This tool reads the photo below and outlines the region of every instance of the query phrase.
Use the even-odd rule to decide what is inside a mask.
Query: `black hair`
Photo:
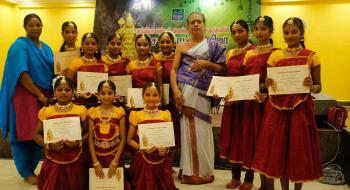
[[[158,85],[156,84],[158,83],[153,82],[149,82],[147,83],[143,86],[142,92],[142,96],[144,96],[145,91],[150,87],[154,86],[154,88],[155,86],[157,90],[160,95],[160,89]]]
[[[249,30],[249,27],[246,21],[241,19],[237,20],[235,20],[230,26],[230,32],[233,33],[233,29],[232,29],[234,24],[238,24],[243,27],[246,31],[248,34]]]
[[[116,33],[114,33],[110,35],[107,39],[108,45],[110,42],[111,41],[115,38],[119,39],[122,43],[122,38],[120,34]],[[119,55],[122,56],[122,51],[121,52],[120,50]]]
[[[71,21],[66,21],[62,24],[61,31],[64,32],[66,28],[67,27],[73,25],[73,26],[78,33],[78,31],[77,26],[75,22]],[[65,50],[64,48],[66,44],[66,41],[64,41],[60,48],[60,52],[64,52]]]
[[[97,36],[93,33],[85,33],[82,38],[81,44],[82,42],[81,51],[81,56],[83,56],[84,55],[83,46],[84,43],[87,38],[91,38],[95,39],[95,40],[98,46],[99,42]],[[101,59],[101,52],[99,48],[98,48],[94,55],[96,59]]]
[[[191,12],[187,17],[187,24],[189,24],[189,17],[195,14],[201,15],[203,20],[204,25],[206,22],[204,14],[200,12],[194,11],[195,12]]]
[[[145,34],[138,34],[135,38],[135,46],[137,41],[137,40],[143,36],[145,37],[148,42],[150,47],[151,47],[151,39],[149,35]]]
[[[42,25],[42,23],[41,18],[37,15],[33,13],[26,15],[24,19],[24,24],[23,25],[25,29],[27,25],[31,18],[37,18]]]
[[[113,33],[113,34],[109,36],[107,40],[108,40],[108,44],[112,39],[117,38],[121,41],[122,41],[122,39],[121,35],[117,33]]]
[[[63,77],[58,78],[55,82],[53,87],[54,91],[55,91],[57,87],[62,83],[60,82],[64,79],[65,80],[67,85],[68,85],[68,87],[72,89],[73,92],[74,90],[74,84],[72,80],[70,78],[62,76]]]
[[[300,18],[296,17],[291,17],[287,19],[283,24],[283,30],[288,24],[289,26],[289,22],[293,22],[291,23],[298,27],[301,33],[301,39],[300,43],[303,48],[305,48],[304,37],[304,31],[305,31],[303,22]]]
[[[112,91],[116,93],[116,87],[115,83],[109,80],[104,80],[106,81],[101,81],[98,85],[98,86],[97,90],[99,94],[100,92],[101,91],[103,86],[105,82],[107,82],[109,86],[112,90]]]
[[[152,49],[151,41],[151,37],[149,35],[145,34],[138,34],[135,39],[135,45],[136,47],[137,40],[143,36],[144,36],[147,41],[148,41],[149,45],[149,49],[150,53],[149,51],[148,56],[152,56],[151,47]]]
[[[274,29],[273,21],[271,17],[267,16],[259,16],[261,17],[257,17],[254,22],[254,28],[258,22],[262,22],[264,25],[264,26],[268,27],[270,33],[273,33]],[[273,44],[273,42],[272,38],[269,38],[270,45],[271,44]]]

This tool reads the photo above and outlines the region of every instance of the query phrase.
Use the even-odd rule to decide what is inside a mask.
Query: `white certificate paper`
[[[54,73],[57,74],[63,74],[63,73],[68,67],[68,65],[73,59],[81,57],[80,56],[80,52],[78,48],[77,50],[64,52],[58,52],[54,53]]]
[[[139,124],[138,125],[138,132],[140,145],[140,149],[149,149],[153,147],[173,147],[175,146],[175,142],[173,124],[172,122],[158,122],[160,123]]]
[[[164,102],[165,103],[163,104],[168,105],[170,101],[169,99],[169,96],[170,84],[168,83],[163,83],[163,94],[164,98],[163,96]]]
[[[108,80],[108,73],[104,73],[88,72],[84,72],[78,71],[77,74],[77,92],[80,93],[88,92],[93,93],[97,92],[97,88],[99,83],[102,81]]]
[[[226,77],[214,76],[212,80],[208,89],[207,94],[208,96],[212,96],[215,94],[219,96],[220,97],[224,97],[229,96],[231,102],[232,101],[245,100],[249,100],[254,99],[256,92],[259,92],[259,74],[255,74],[253,75],[248,75],[236,77]]]
[[[103,179],[98,178],[95,173],[94,168],[90,168],[89,171],[89,190],[99,190],[103,189],[114,190],[123,190],[124,188],[124,174],[123,169],[122,167],[118,167],[116,173],[116,175],[111,178],[108,178],[108,169],[110,168],[103,168],[103,170],[105,178]]]
[[[302,93],[309,93],[310,89],[306,86],[303,85],[304,79],[310,75],[309,69],[308,65],[299,65],[298,66],[294,66],[272,67],[268,67],[267,70],[267,77],[273,79],[274,82],[268,89],[269,96],[270,95],[295,94]]]
[[[127,99],[127,105],[128,107],[139,108],[143,108],[145,107],[144,102],[142,96],[142,88],[128,88]]]
[[[81,131],[80,118],[78,117],[64,117],[62,118],[51,119],[45,120],[43,121],[44,139],[44,144],[53,143],[62,140],[72,140],[70,141],[77,140],[82,140]]]
[[[118,95],[123,96],[127,96],[128,88],[132,88],[132,80],[131,75],[121,75],[119,76],[109,76],[109,80],[113,81],[116,86],[116,90]]]

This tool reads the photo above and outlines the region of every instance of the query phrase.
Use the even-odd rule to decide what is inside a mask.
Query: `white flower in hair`
[[[52,85],[54,91],[54,87],[57,80],[64,77],[63,75],[60,75],[56,76],[52,81]]]

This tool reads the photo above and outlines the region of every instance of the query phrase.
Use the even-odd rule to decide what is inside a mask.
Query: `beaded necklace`
[[[106,54],[106,58],[107,58],[109,62],[114,63],[118,61],[119,61],[120,57],[119,54],[116,59],[115,57],[115,59],[109,56],[109,54]]]
[[[142,61],[138,59],[136,61],[138,66],[145,66],[149,65],[150,60],[151,60],[149,56],[146,60]]]
[[[93,64],[97,63],[97,61],[95,57],[91,58],[87,58],[84,56],[81,57],[81,59],[85,62],[83,63],[89,64]]]
[[[253,44],[249,43],[247,45],[242,48],[240,48],[234,49],[234,53],[232,54],[237,55],[243,53],[244,53],[253,46],[251,45]]]
[[[75,46],[71,47],[68,47],[66,44],[64,47],[65,51],[71,51],[76,50],[76,47]]]
[[[66,112],[70,110],[73,104],[71,102],[66,105],[61,105],[57,102],[54,106],[57,112]]]

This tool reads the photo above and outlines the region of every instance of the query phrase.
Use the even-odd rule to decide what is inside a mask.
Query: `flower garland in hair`
[[[54,88],[56,81],[62,78],[64,78],[64,76],[63,75],[59,75],[57,76],[54,78],[53,78],[52,83],[53,91],[54,89]]]

